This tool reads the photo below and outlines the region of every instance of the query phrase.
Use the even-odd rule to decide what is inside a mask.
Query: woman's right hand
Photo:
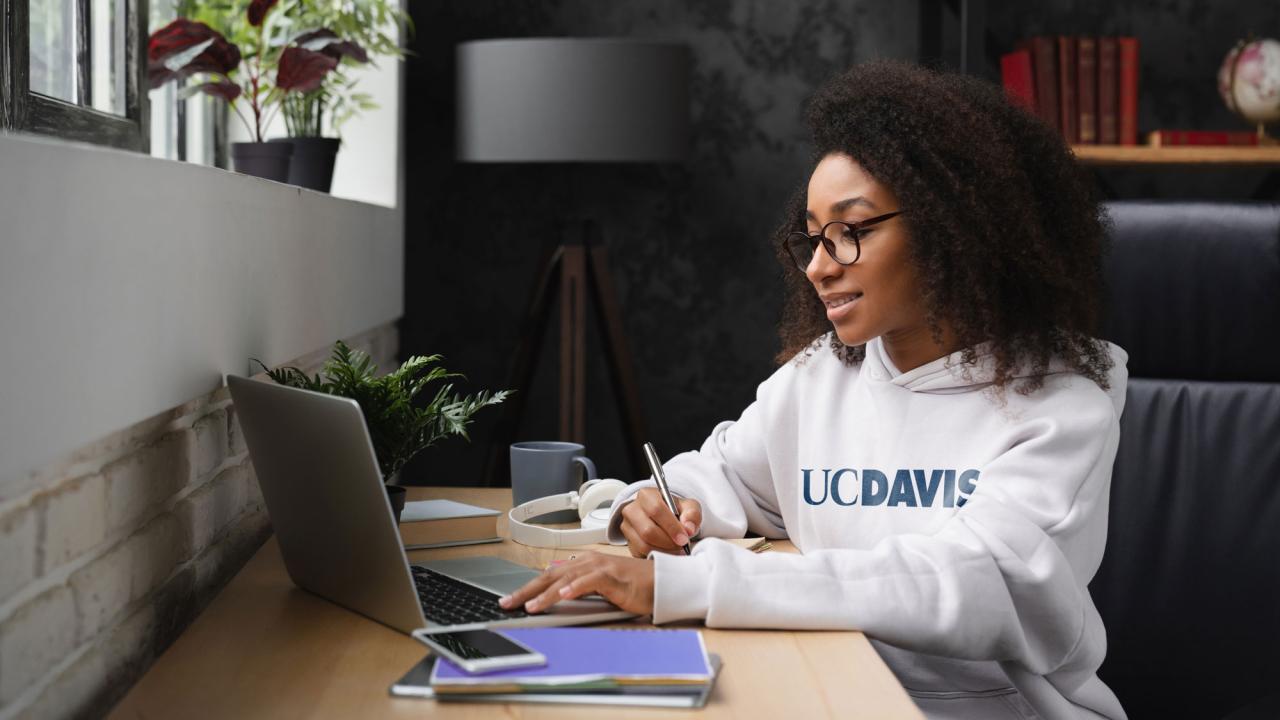
[[[624,506],[621,513],[623,519],[620,528],[628,543],[629,550],[634,557],[647,557],[651,551],[679,554],[683,552],[682,548],[699,529],[702,519],[701,507],[697,500],[679,498],[675,499],[680,516],[679,521],[674,517],[656,488],[645,488],[636,493],[633,500]]]

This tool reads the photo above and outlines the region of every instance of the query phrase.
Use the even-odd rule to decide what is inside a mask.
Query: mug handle
[[[572,462],[581,465],[584,471],[584,476],[583,483],[599,477],[595,466],[592,460],[584,456],[575,456],[571,458]]]

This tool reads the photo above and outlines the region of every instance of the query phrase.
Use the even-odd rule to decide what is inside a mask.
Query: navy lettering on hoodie
[[[858,499],[856,489],[852,499],[843,502],[840,490],[840,477],[845,474],[853,475],[851,484],[856,488],[857,478],[857,471],[847,468],[838,469],[831,477],[830,486],[830,494],[833,500],[837,505],[848,506],[856,504]]]
[[[961,497],[956,502],[956,507],[963,507],[966,503],[971,495],[976,489],[976,484],[979,474],[978,470],[967,470],[958,478],[959,489]]]
[[[931,507],[943,476],[943,470],[939,469],[933,469],[926,483],[925,472],[923,469],[915,469],[914,474],[917,492],[922,506]]]
[[[803,480],[803,495],[806,502],[811,505],[819,505],[826,501],[829,476],[830,469],[823,469],[822,492],[822,499],[815,500],[811,492],[811,482],[812,468],[802,468]]]
[[[909,470],[903,469],[899,469],[895,475],[893,488],[889,498],[888,505],[892,506],[905,505],[911,507],[917,507],[918,505],[911,483],[911,474]]]
[[[976,490],[981,471],[975,469],[958,470],[953,468],[915,469],[897,469],[892,483],[884,471],[872,468],[858,470],[854,468],[821,468],[821,478],[816,478],[817,468],[801,468],[803,497],[807,505],[822,506],[829,498],[834,505],[845,507],[858,505],[902,508],[931,507],[963,507]]]
[[[878,505],[884,502],[888,492],[888,481],[886,475],[879,470],[871,469],[864,469],[862,473],[862,504],[870,506]]]

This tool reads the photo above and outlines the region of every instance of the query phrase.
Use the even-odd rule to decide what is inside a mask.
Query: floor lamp
[[[684,45],[627,39],[537,38],[472,41],[457,46],[457,161],[475,163],[658,163],[683,161],[687,153],[689,52]],[[488,454],[484,478],[487,486],[502,485],[509,443],[515,439],[555,294],[560,300],[559,386],[560,440],[585,442],[586,306],[594,306],[613,390],[620,410],[634,472],[646,475],[640,447],[648,438],[640,408],[632,360],[598,225],[587,221],[563,234],[544,254],[535,272],[533,289],[508,385],[518,390],[506,404]]]

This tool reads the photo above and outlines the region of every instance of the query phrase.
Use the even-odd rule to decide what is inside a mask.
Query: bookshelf
[[[1225,167],[1280,168],[1280,146],[1195,146],[1161,147],[1109,145],[1073,145],[1072,150],[1081,165],[1093,167],[1148,167],[1153,168],[1179,166],[1211,168]]]

